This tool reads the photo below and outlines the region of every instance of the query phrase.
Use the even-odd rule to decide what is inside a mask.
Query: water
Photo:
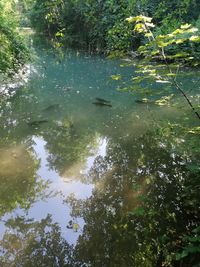
[[[142,96],[117,90],[119,83],[109,77],[119,73],[128,80],[134,70],[119,67],[119,61],[110,61],[97,56],[90,56],[70,50],[61,61],[52,53],[42,47],[37,52],[37,57],[30,80],[8,101],[1,106],[0,119],[1,126],[0,155],[0,266],[88,266],[156,266],[155,252],[159,256],[158,239],[164,236],[169,226],[174,236],[179,230],[179,222],[185,220],[183,227],[188,223],[187,215],[183,211],[179,198],[180,188],[184,179],[191,176],[186,166],[189,161],[178,146],[186,141],[178,135],[172,139],[166,122],[177,124],[187,111],[187,123],[192,117],[188,110],[175,107],[140,104],[134,101]],[[112,107],[95,105],[96,98],[107,99]],[[164,124],[165,130],[158,132]]]

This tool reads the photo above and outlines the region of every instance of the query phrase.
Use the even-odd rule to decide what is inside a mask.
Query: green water
[[[1,106],[0,119],[0,218],[0,266],[92,266],[96,267],[121,266],[157,266],[155,254],[159,254],[158,241],[170,229],[172,235],[179,231],[180,223],[184,221],[183,227],[188,223],[188,219],[180,202],[179,193],[182,181],[191,175],[185,166],[188,159],[184,154],[188,151],[179,149],[179,144],[184,143],[183,137],[177,136],[173,139],[167,134],[169,122],[177,124],[187,113],[189,124],[197,124],[187,108],[139,104],[134,101],[142,97],[138,94],[133,94],[117,90],[118,82],[112,80],[109,76],[120,73],[128,79],[133,73],[133,69],[120,67],[120,61],[112,61],[96,56],[91,56],[73,51],[68,51],[61,62],[53,54],[42,47],[38,49],[36,61],[31,67],[31,77],[27,84],[17,91],[15,95]],[[95,105],[96,98],[102,98],[110,101],[108,106]],[[163,124],[167,130],[160,131]],[[150,212],[145,216],[146,211]]]

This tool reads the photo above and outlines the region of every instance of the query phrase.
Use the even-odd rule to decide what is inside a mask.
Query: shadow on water
[[[173,137],[169,134],[171,128],[167,125],[163,131],[155,122],[162,118],[175,123],[183,113],[175,108],[140,105],[129,94],[116,91],[116,84],[108,78],[115,73],[123,72],[129,76],[128,70],[118,68],[118,62],[106,60],[96,56],[88,57],[84,54],[77,54],[72,51],[65,56],[62,62],[57,62],[52,53],[40,50],[35,66],[37,71],[27,85],[17,92],[15,96],[2,106],[0,117],[1,128],[0,155],[0,237],[0,263],[1,267],[14,266],[71,266],[90,266],[99,267],[116,266],[125,267],[129,266],[146,267],[163,266],[166,251],[173,253],[174,249],[179,249],[182,241],[183,233],[191,231],[199,222],[198,211],[190,210],[190,200],[185,192],[191,182],[198,178],[199,172],[191,172],[187,166],[199,161],[198,153],[192,155],[184,146],[180,147],[182,140],[179,136]],[[102,107],[93,105],[94,101],[103,103]],[[196,191],[191,198],[196,199]],[[104,104],[113,105],[107,108]]]

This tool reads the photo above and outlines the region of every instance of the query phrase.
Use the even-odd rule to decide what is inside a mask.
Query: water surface
[[[134,69],[121,68],[119,60],[111,61],[98,56],[93,56],[69,50],[61,61],[52,53],[42,47],[38,50],[30,81],[11,98],[1,106],[0,119],[1,126],[0,155],[0,260],[1,266],[57,266],[155,266],[152,247],[148,244],[160,234],[164,234],[168,226],[167,219],[161,215],[168,206],[171,216],[175,213],[181,222],[185,218],[178,201],[178,189],[180,180],[190,174],[185,169],[186,160],[173,150],[175,145],[169,136],[153,129],[164,122],[177,123],[187,112],[189,118],[193,116],[187,110],[175,107],[140,104],[135,102],[141,95],[118,91],[118,82],[111,80],[110,75],[120,74],[128,79],[133,73]],[[145,214],[141,205],[147,196],[151,200],[152,220],[141,216]],[[109,101],[109,105],[96,105],[95,102],[100,102],[95,98],[102,98]],[[150,231],[150,237],[148,236],[144,227]],[[180,143],[185,141],[181,139],[176,140]],[[174,221],[176,229],[178,223]]]

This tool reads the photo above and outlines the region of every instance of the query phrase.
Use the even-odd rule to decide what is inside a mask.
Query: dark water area
[[[170,136],[170,129],[187,114],[187,119],[183,122],[192,126],[198,125],[188,108],[142,104],[136,101],[142,97],[137,93],[124,92],[117,90],[120,83],[111,79],[111,75],[121,74],[126,80],[132,75],[134,70],[129,68],[121,68],[118,60],[110,60],[97,56],[92,56],[74,51],[67,51],[63,59],[59,60],[54,54],[41,46],[36,52],[36,59],[28,83],[18,90],[14,96],[1,105],[0,118],[0,266],[89,266],[93,267],[158,266],[162,256],[160,250],[165,239],[171,239],[173,243],[184,229],[191,223],[196,224],[198,220],[185,213],[180,197],[186,179],[190,179],[191,173],[187,166],[199,158],[198,150],[193,155],[185,146],[185,135]],[[103,102],[97,98],[105,99],[109,102]],[[197,91],[190,93],[197,97]],[[191,74],[194,80],[196,75]]]

